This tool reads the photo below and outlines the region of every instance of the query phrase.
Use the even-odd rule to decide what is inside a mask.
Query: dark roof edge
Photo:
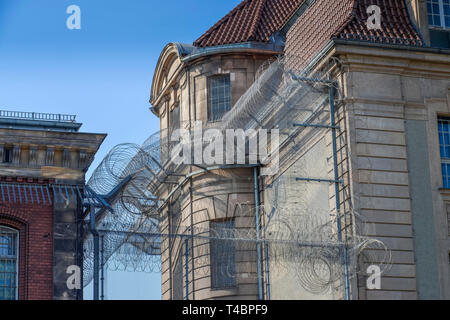
[[[406,50],[406,51],[419,52],[441,54],[450,55],[450,49],[446,49],[427,47],[415,46],[411,46],[398,44],[398,45],[378,43],[371,42],[367,41],[355,40],[345,40],[341,39],[333,38],[319,51],[313,57],[307,64],[303,71],[307,73],[307,72],[315,67],[331,50],[331,49],[337,45],[349,45],[365,47],[377,47],[381,49]]]
[[[278,54],[282,53],[284,49],[284,44],[277,39],[272,43],[251,42],[237,43],[217,46],[207,47],[194,47],[193,51],[188,55],[181,58],[183,62],[188,62],[198,58],[210,55],[227,53],[240,52],[240,53],[247,52],[265,52],[269,53]]]
[[[357,45],[371,47],[376,47],[388,49],[401,50],[432,53],[440,54],[444,54],[449,55],[450,53],[450,49],[438,48],[431,47],[425,46],[416,46],[400,44],[390,44],[380,43],[368,41],[359,40],[345,39],[340,39],[334,38],[330,41],[335,44],[348,45]]]
[[[82,123],[70,122],[49,121],[41,120],[14,119],[0,118],[0,128],[17,129],[41,130],[48,131],[76,132],[78,132],[82,125]]]

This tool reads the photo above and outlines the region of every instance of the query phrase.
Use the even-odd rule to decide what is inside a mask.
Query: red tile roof
[[[332,39],[338,39],[353,40],[387,44],[397,44],[415,46],[423,46],[422,39],[410,20],[404,0],[316,0],[297,21],[288,33],[285,51],[287,55],[296,56],[299,62],[297,67],[303,66]],[[369,30],[367,26],[368,15],[366,11],[370,5],[378,5],[381,10],[381,30]]]
[[[423,46],[422,40],[419,34],[411,22],[405,0],[356,0],[354,6],[349,23],[345,25],[342,29],[338,30],[337,37],[343,39],[354,39],[374,42],[394,44],[400,44],[418,46]],[[367,8],[371,5],[379,5],[382,15],[381,24],[382,30],[369,30],[367,27],[367,21],[369,17],[367,13]]]
[[[280,30],[283,26],[292,16],[304,0],[244,0],[228,14],[219,21],[198,39],[193,44],[198,47],[204,47],[252,41],[259,42],[269,42],[271,37],[276,31]]]

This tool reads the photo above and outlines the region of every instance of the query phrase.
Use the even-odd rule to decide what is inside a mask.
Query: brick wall
[[[11,204],[5,203],[0,201],[0,224],[19,230],[19,286],[18,295],[20,300],[50,300],[53,296],[53,208],[51,204],[27,204],[23,203]]]

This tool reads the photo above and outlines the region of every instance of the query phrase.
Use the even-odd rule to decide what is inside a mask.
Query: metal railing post
[[[103,233],[100,237],[100,300],[104,300],[104,282],[105,278],[104,273],[104,237]]]
[[[260,231],[260,227],[259,204],[259,193],[258,172],[258,168],[254,167],[253,171],[254,173],[254,186],[255,208],[256,229],[257,243],[257,273],[258,295],[258,299],[263,301],[263,288],[262,281],[261,258],[261,254]]]
[[[335,111],[334,99],[335,93],[335,86],[331,84],[329,92],[330,112],[330,116],[332,139],[333,161],[334,176],[335,196],[336,215],[337,223],[338,241],[342,243],[342,228],[341,224],[340,203],[340,183],[338,170],[337,141]],[[343,253],[345,282],[345,294],[346,300],[350,300],[349,270],[348,269],[347,249],[344,244],[342,248]]]
[[[189,239],[185,239],[185,272],[186,274],[185,278],[185,282],[186,290],[185,288],[186,294],[186,299],[184,300],[189,300]]]
[[[93,281],[94,279],[93,288],[93,300],[99,300],[99,236],[98,232],[96,228],[95,209],[95,205],[91,205],[90,208],[90,226],[91,232],[93,236],[94,252],[94,264]]]
[[[269,242],[266,242],[265,245],[265,249],[266,267],[266,271],[267,277],[266,275],[267,286],[267,290],[266,288],[267,294],[267,300],[270,300],[271,298],[270,294],[271,290],[270,285],[270,271],[269,252]]]

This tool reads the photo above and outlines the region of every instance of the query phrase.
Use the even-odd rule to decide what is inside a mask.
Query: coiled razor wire
[[[262,227],[260,234],[256,233],[254,217],[256,208],[250,204],[243,203],[233,218],[243,217],[247,224],[241,224],[237,227],[218,231],[186,225],[180,222],[175,233],[165,233],[160,230],[161,217],[159,208],[164,200],[153,195],[160,184],[176,184],[180,178],[180,173],[189,166],[173,163],[171,158],[179,143],[170,140],[170,130],[163,130],[149,137],[142,145],[132,144],[120,144],[111,150],[92,174],[87,185],[99,195],[110,195],[112,212],[99,208],[95,209],[98,219],[97,228],[101,238],[101,253],[105,268],[112,270],[149,272],[161,272],[161,251],[163,245],[169,245],[173,261],[186,261],[181,257],[187,253],[187,260],[194,265],[196,276],[209,276],[216,260],[221,262],[220,267],[213,270],[228,279],[256,279],[256,249],[259,244],[266,249],[263,258],[269,262],[271,274],[291,274],[305,290],[315,294],[323,293],[342,281],[344,269],[342,255],[345,247],[348,257],[346,263],[352,278],[366,271],[362,265],[376,261],[384,273],[389,269],[391,261],[390,251],[382,241],[363,236],[373,227],[352,210],[340,214],[350,217],[354,230],[339,242],[336,230],[336,213],[312,208],[308,203],[284,205],[282,200],[284,186],[280,179],[272,184],[275,196],[268,205],[257,208],[264,221],[259,222]],[[291,71],[289,58],[284,58],[263,66],[258,78],[216,128],[223,133],[227,129],[248,129],[252,128],[279,129],[281,134],[289,138],[298,133],[293,126],[294,121],[311,123],[324,119],[323,113],[327,112],[324,106],[328,96],[327,87],[337,85],[326,81],[326,74],[317,73],[308,75]],[[84,244],[84,286],[93,279],[93,238],[86,221]],[[195,128],[196,123],[185,122],[180,125],[189,132]],[[184,267],[171,270],[175,277],[183,278]],[[207,141],[197,140],[193,134],[189,138],[191,143],[207,145]],[[195,164],[201,168],[208,164]],[[180,216],[182,212],[171,212]]]

